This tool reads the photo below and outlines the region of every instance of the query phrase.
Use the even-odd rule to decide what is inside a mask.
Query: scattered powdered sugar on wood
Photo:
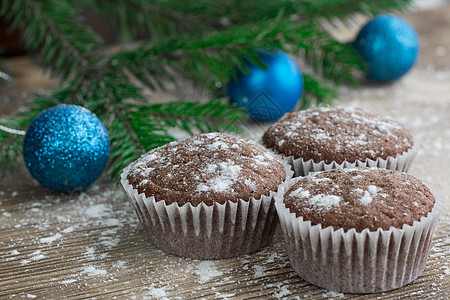
[[[232,293],[224,294],[225,293],[215,292],[214,297],[217,299],[232,299],[234,298],[236,294]]]
[[[326,293],[322,294],[322,298],[342,298],[346,296],[342,293],[333,291],[327,291]]]
[[[64,280],[60,282],[61,284],[66,285],[73,283],[77,281],[76,279],[66,279],[68,280]]]
[[[86,266],[82,272],[82,274],[85,274],[91,276],[99,276],[104,275],[108,272],[106,270],[97,268],[94,266]]]
[[[280,289],[280,290],[273,294],[274,298],[279,299],[281,299],[291,294],[291,291],[287,288],[290,286],[286,285],[283,285]]]
[[[255,278],[262,277],[266,276],[266,267],[262,265],[255,265],[253,266],[254,272],[254,276]]]
[[[194,273],[199,276],[198,283],[203,283],[207,282],[211,280],[215,277],[223,275],[223,272],[217,269],[214,261],[203,261],[196,265],[196,269]]]
[[[50,244],[57,240],[61,238],[63,236],[59,233],[57,233],[54,235],[49,237],[43,238],[42,238],[39,240],[41,243],[45,243]]]
[[[169,299],[165,296],[167,296],[165,289],[161,287],[159,288],[155,287],[155,285],[153,284],[151,285],[150,286],[147,295],[152,297],[152,298],[160,300],[164,300]]]
[[[42,250],[37,250],[35,251],[29,255],[30,259],[30,260],[35,261],[41,260],[42,259],[46,257],[44,256],[46,255],[42,254]]]

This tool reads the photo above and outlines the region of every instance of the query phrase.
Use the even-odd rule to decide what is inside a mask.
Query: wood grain
[[[318,299],[335,297],[363,299],[367,298],[390,299],[419,298],[448,299],[450,292],[450,184],[450,153],[450,6],[438,10],[415,13],[405,16],[418,30],[422,43],[421,59],[415,69],[400,81],[387,85],[364,84],[358,89],[344,88],[336,105],[358,106],[376,112],[391,115],[409,127],[421,149],[410,173],[432,185],[443,196],[444,206],[425,271],[416,281],[398,290],[372,295],[358,295],[333,293],[309,284],[297,276],[289,264],[280,227],[276,232],[273,242],[262,251],[237,258],[214,261],[201,261],[182,258],[166,254],[150,244],[122,190],[105,175],[85,192],[65,195],[47,190],[32,179],[22,164],[17,174],[1,175],[0,186],[0,299],[60,299],[64,298],[77,299],[93,298],[102,299],[158,298],[179,299],[234,299],[307,298]],[[27,58],[13,60],[12,64],[21,69],[14,76],[21,91],[31,92],[52,86],[56,83],[38,72],[38,66]],[[246,122],[246,135],[257,140],[266,126]],[[22,103],[0,106],[0,116],[10,113]]]

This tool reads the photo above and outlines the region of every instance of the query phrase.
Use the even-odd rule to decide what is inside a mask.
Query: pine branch
[[[26,43],[29,50],[34,51],[40,50],[43,55],[42,63],[44,67],[49,68],[54,75],[66,80],[71,74],[84,72],[92,63],[94,59],[86,53],[98,49],[101,39],[80,21],[73,8],[67,0],[4,0],[1,7],[0,14],[7,19],[11,21],[10,29],[22,28],[23,39]]]
[[[218,99],[213,99],[206,103],[179,101],[161,104],[156,104],[141,108],[137,114],[144,116],[149,116],[153,119],[159,119],[167,125],[165,126],[175,127],[183,129],[191,135],[195,134],[193,127],[200,132],[228,131],[239,132],[240,128],[236,126],[237,121],[247,118],[243,109],[237,109],[235,105],[226,103]]]
[[[277,36],[278,31],[274,31],[271,24],[264,23],[252,26],[245,26],[195,39],[189,36],[184,36],[148,43],[135,50],[119,52],[110,61],[116,68],[126,68],[144,84],[153,90],[158,86],[164,86],[156,81],[162,79],[176,81],[174,74],[181,75],[192,80],[198,84],[214,89],[218,81],[225,82],[237,73],[235,67],[248,73],[244,58],[262,67],[264,65],[254,51],[264,46],[272,48],[278,48],[282,47]]]
[[[400,0],[396,1],[386,0],[367,0],[363,1],[359,0],[337,0],[333,1],[323,0],[316,0],[314,1],[304,1],[304,13],[300,15],[307,18],[323,18],[327,19],[338,18],[343,19],[356,12],[359,12],[368,15],[377,15],[383,13],[390,12],[394,10],[403,10],[409,8],[412,4],[414,0]]]
[[[153,1],[153,7],[159,6],[187,14],[213,17],[217,19],[225,18],[230,30],[222,31],[219,35],[227,35],[235,38],[228,40],[228,44],[238,40],[247,42],[249,52],[245,53],[233,52],[226,59],[234,58],[233,62],[237,67],[245,70],[242,58],[251,59],[252,52],[257,48],[255,41],[248,36],[242,36],[239,29],[252,30],[251,26],[262,28],[278,23],[273,28],[279,34],[283,34],[296,55],[300,49],[306,60],[313,68],[317,72],[337,84],[346,83],[356,86],[358,82],[357,75],[365,72],[365,66],[360,58],[349,45],[337,42],[326,32],[320,26],[314,19],[337,17],[344,18],[357,11],[369,14],[376,14],[395,9],[403,9],[408,7],[411,0],[394,1],[388,0],[365,1],[357,0],[346,0],[330,1],[326,0],[312,1],[271,1],[263,5],[256,1],[233,1],[220,6],[213,5],[211,1],[184,2],[170,1]],[[185,54],[186,60],[180,65],[171,66],[175,73],[183,74],[185,78],[192,78],[197,82],[213,90],[217,82],[224,83],[235,74],[235,69],[226,68],[225,64],[219,64],[216,56],[210,53],[198,55],[192,52],[188,54],[177,52],[178,56]],[[170,74],[167,69],[167,65],[180,58],[175,55],[164,54],[163,61],[158,55],[158,51],[148,51],[145,55],[145,50],[141,48],[135,55],[142,57],[154,55],[154,60],[135,64],[128,59],[128,68],[143,84],[155,90],[156,86],[163,87],[161,83],[154,83],[155,79]],[[270,45],[270,40],[273,36],[267,35],[260,39],[268,44],[260,43],[259,47],[266,46],[284,49],[282,38],[277,45]],[[174,43],[162,41],[159,47],[157,43],[152,44],[154,48],[164,48],[170,50]],[[280,11],[286,16],[295,15],[302,23],[296,23],[286,17],[280,22]],[[179,41],[177,51],[183,51],[183,41]],[[252,25],[238,27],[230,27],[234,24],[248,24]],[[207,35],[203,40],[209,40]],[[171,58],[165,62],[164,58]],[[210,40],[219,41],[219,38]]]
[[[146,0],[134,0],[133,2],[141,4],[146,3],[150,9],[158,11],[162,8],[174,14],[179,14],[190,17],[186,22],[198,22],[203,20],[207,23],[211,23],[211,20],[219,20],[220,24],[216,24],[213,28],[219,29],[222,24],[222,30],[233,25],[240,25],[269,20],[276,17],[281,10],[287,16],[296,15],[300,21],[313,20],[319,18],[325,18],[329,19],[334,17],[345,18],[349,15],[357,12],[374,15],[394,10],[402,10],[410,7],[412,0],[401,0],[397,1],[387,0],[335,0],[337,1],[323,0],[308,1],[302,0],[277,0],[265,1],[263,4],[259,1],[225,1],[218,4],[215,0],[189,1],[167,0],[152,1]],[[151,3],[151,7],[147,4]]]
[[[168,143],[177,139],[169,132],[169,128],[177,128],[183,130],[192,135],[196,133],[194,129],[203,132],[222,131],[226,130],[231,131],[237,131],[240,129],[234,124],[239,120],[246,118],[246,116],[242,110],[236,109],[234,105],[230,104],[225,104],[218,100],[214,100],[206,103],[179,101],[161,104],[155,104],[147,106],[129,106],[129,110],[121,116],[113,120],[108,129],[110,135],[111,147],[110,161],[109,166],[112,170],[112,176],[115,177],[127,164],[136,159],[145,152]]]
[[[318,78],[311,74],[303,72],[304,86],[304,91],[301,100],[300,104],[299,109],[303,110],[312,106],[324,106],[331,105],[333,99],[337,98],[338,94],[336,88],[328,85]]]
[[[162,78],[171,81],[175,81],[180,78],[172,74],[181,75],[192,80],[197,84],[213,90],[219,85],[227,84],[228,80],[236,75],[237,70],[248,74],[247,61],[259,66],[265,67],[255,52],[262,47],[283,49],[298,54],[300,49],[306,59],[312,66],[314,70],[336,83],[347,82],[353,84],[357,83],[355,75],[364,71],[364,64],[360,58],[349,45],[340,43],[334,40],[329,33],[319,30],[315,24],[307,22],[297,24],[279,17],[278,19],[254,24],[235,27],[217,34],[213,34],[194,39],[190,37],[180,37],[154,42],[150,42],[134,50],[120,52],[113,57],[110,62],[118,68],[126,68],[147,87],[154,89],[158,86],[163,87],[163,83],[155,81]]]
[[[247,61],[265,68],[256,51],[262,48],[279,49],[303,56],[314,72],[336,83],[356,83],[356,76],[364,70],[363,62],[348,45],[337,42],[320,26],[319,18],[344,18],[356,11],[373,14],[396,8],[403,8],[411,1],[376,0],[371,2],[351,0],[326,1],[274,0],[263,4],[259,1],[226,1],[219,6],[214,0],[191,1],[159,0],[122,0],[111,2],[96,0],[79,0],[75,2],[67,0],[3,0],[0,14],[11,21],[11,29],[21,27],[28,50],[42,52],[44,67],[49,68],[53,74],[61,78],[63,87],[47,97],[37,97],[23,113],[0,123],[16,129],[25,129],[40,112],[59,103],[69,103],[81,105],[93,111],[106,125],[111,139],[111,160],[109,166],[114,177],[130,162],[134,160],[144,152],[174,140],[169,129],[173,127],[183,130],[190,134],[210,131],[237,130],[236,121],[244,117],[243,112],[216,99],[204,104],[180,101],[164,104],[148,105],[140,88],[136,86],[129,73],[150,89],[163,88],[167,82],[176,82],[182,77],[215,92],[217,86],[225,84],[240,71],[248,74]],[[89,6],[111,22],[121,23],[124,35],[136,36],[142,31],[146,34],[150,34],[151,40],[136,49],[120,52],[110,57],[98,54],[101,42],[100,38],[81,22],[76,7]],[[312,74],[304,74],[305,94],[301,104],[303,109],[314,103],[318,105],[329,103],[331,99],[337,96],[335,90]],[[0,132],[0,163],[4,169],[18,161],[21,151],[22,137]]]
[[[211,31],[211,28],[223,26],[217,19],[206,18],[172,9],[163,5],[158,5],[155,1],[125,0],[108,1],[98,0],[78,0],[77,4],[90,8],[111,24],[114,24],[119,27],[118,42],[128,42],[140,36],[146,36],[155,39],[171,36],[183,33],[189,33],[193,34]]]
[[[117,177],[126,165],[140,157],[143,151],[137,144],[136,146],[136,141],[129,133],[129,129],[124,121],[117,118],[113,120],[111,124],[108,128],[111,150],[110,154],[110,158],[108,168],[112,170],[110,175],[114,178]]]
[[[316,36],[317,40],[322,41],[316,44],[314,42],[302,45],[301,53],[303,52],[306,62],[312,67],[314,71],[337,84],[341,84],[346,83],[354,86],[358,86],[358,76],[361,76],[365,71],[366,66],[361,58],[353,49],[349,44],[339,42],[334,40],[328,32],[322,32],[317,32]],[[299,36],[293,36],[291,42],[295,44],[304,43]]]

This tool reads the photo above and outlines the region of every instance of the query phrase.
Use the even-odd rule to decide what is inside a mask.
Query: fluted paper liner
[[[292,166],[294,170],[294,177],[302,176],[306,176],[310,173],[324,171],[334,169],[338,169],[358,167],[375,167],[406,172],[410,169],[411,164],[417,153],[417,147],[415,146],[410,149],[401,153],[394,157],[390,156],[385,159],[379,158],[375,160],[371,159],[361,160],[357,160],[352,163],[345,161],[339,164],[335,161],[328,164],[323,161],[316,163],[312,159],[305,161],[301,158],[295,158],[292,156],[282,156],[282,159]]]
[[[148,197],[143,193],[139,194],[127,180],[128,171],[132,168],[133,162],[121,173],[121,182],[151,242],[157,247],[171,254],[199,259],[219,259],[239,256],[259,250],[271,241],[278,222],[278,218],[274,204],[274,197],[278,191],[271,191],[269,196],[263,196],[259,199],[240,199],[236,202],[228,201],[223,204],[214,203],[211,207],[201,202],[197,207],[189,203],[179,206],[177,202],[168,205],[162,200],[156,201],[154,197]],[[286,171],[286,180],[277,188],[285,190],[284,186],[287,185],[293,173],[289,165],[281,161]]]
[[[308,282],[333,291],[353,293],[373,293],[387,291],[401,287],[415,280],[423,271],[425,267],[434,232],[442,204],[440,197],[433,192],[436,201],[432,211],[418,221],[414,221],[412,225],[403,225],[402,229],[392,227],[388,230],[370,231],[366,229],[361,232],[356,232],[354,228],[346,232],[342,229],[336,230],[332,227],[322,228],[320,224],[312,226],[310,221],[304,221],[302,217],[297,217],[286,208],[283,201],[284,193],[302,177],[298,177],[291,180],[287,186],[283,187],[275,198],[275,204],[282,228],[291,265],[298,275]]]

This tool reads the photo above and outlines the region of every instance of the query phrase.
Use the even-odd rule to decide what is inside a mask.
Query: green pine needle
[[[109,168],[113,177],[117,176],[126,165],[147,151],[175,140],[171,128],[182,130],[189,134],[213,131],[239,131],[238,121],[247,117],[242,110],[215,98],[206,103],[179,101],[161,104],[149,103],[140,87],[145,87],[151,90],[164,89],[168,83],[177,83],[185,79],[210,91],[212,99],[218,87],[223,86],[240,71],[248,74],[247,61],[265,68],[257,53],[260,48],[280,49],[303,58],[314,73],[304,75],[305,92],[300,105],[301,110],[312,105],[328,105],[337,95],[336,86],[329,86],[327,82],[356,84],[366,68],[360,58],[349,45],[338,42],[321,26],[321,19],[346,18],[356,12],[371,15],[407,8],[412,0],[315,0],[232,1],[200,0],[128,0],[109,1],[95,0],[3,0],[0,9],[0,15],[10,22],[10,30],[20,28],[25,46],[30,53],[39,53],[43,67],[59,78],[61,87],[48,96],[39,96],[29,102],[25,110],[8,119],[0,120],[0,124],[13,128],[25,130],[36,116],[44,110],[60,103],[81,105],[92,111],[103,121],[110,135],[111,149]],[[82,13],[88,9],[117,28],[115,41],[120,42],[143,39],[137,47],[110,54],[102,38],[85,24]],[[0,131],[0,164],[3,170],[13,170],[21,156],[23,137]]]

